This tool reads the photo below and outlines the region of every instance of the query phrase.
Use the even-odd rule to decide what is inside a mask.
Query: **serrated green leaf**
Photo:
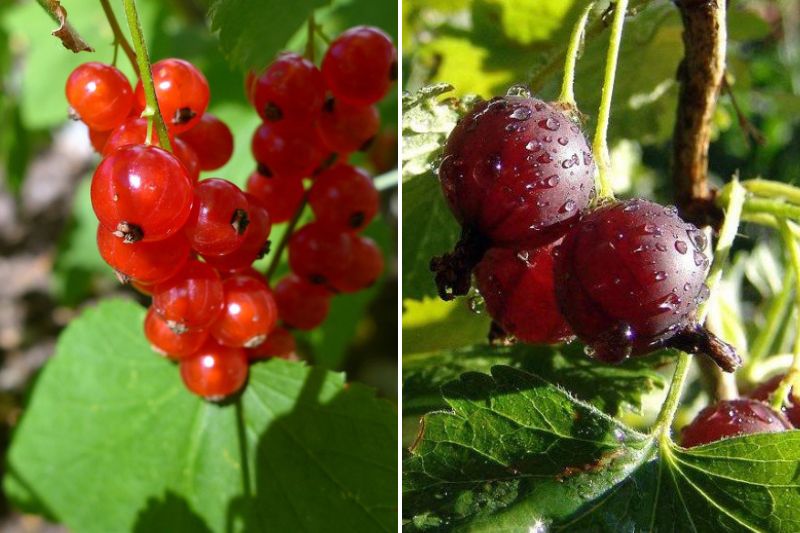
[[[797,474],[800,463],[800,431],[733,438],[693,449],[681,449],[672,443],[638,434],[532,375],[506,367],[494,367],[491,375],[469,373],[443,389],[452,411],[426,414],[418,440],[405,463],[404,503],[406,531],[441,530],[469,532],[592,531],[796,531],[800,525],[800,481]]]
[[[247,531],[277,530],[389,531],[394,528],[396,509],[396,413],[389,403],[376,399],[371,391],[354,383],[345,387],[344,376],[277,359],[252,366],[249,383],[239,404],[216,405],[202,401],[184,389],[176,366],[152,353],[140,329],[145,311],[135,303],[111,300],[89,310],[69,326],[59,341],[55,357],[45,367],[11,443],[4,483],[6,493],[23,509],[45,510],[76,532],[132,531]]]
[[[268,64],[275,55],[303,25],[314,10],[328,5],[331,0],[300,0],[289,3],[278,0],[267,0],[256,2],[241,0],[218,0],[211,6],[210,13],[212,29],[219,32],[220,43],[226,54],[233,63],[243,68],[261,68]]]
[[[591,359],[584,354],[581,345],[559,345],[553,346],[520,344],[513,347],[494,347],[483,344],[457,350],[447,350],[403,356],[403,371],[404,413],[428,411],[445,407],[439,388],[466,372],[487,372],[496,365],[506,365],[532,373],[551,384],[556,385],[608,414],[618,415],[624,410],[640,411],[644,394],[664,387],[664,377],[654,369],[672,359],[672,355],[664,352],[653,357],[631,359],[620,365],[609,365]]]

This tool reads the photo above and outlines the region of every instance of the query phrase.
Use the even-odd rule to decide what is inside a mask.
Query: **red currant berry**
[[[296,275],[290,274],[279,282],[275,287],[275,298],[281,320],[288,326],[302,330],[311,330],[317,327],[324,321],[328,314],[330,306],[331,293],[322,287],[308,283]]]
[[[338,290],[339,283],[344,279],[351,264],[354,237],[349,233],[329,227],[322,223],[314,222],[301,228],[291,236],[288,247],[289,253],[289,264],[293,272],[310,283],[329,287]]]
[[[675,209],[644,200],[635,199],[608,204],[588,214],[566,236],[557,251],[555,262],[556,296],[562,313],[574,331],[590,348],[596,358],[609,362],[620,361],[631,355],[643,355],[666,345],[694,352],[709,353],[725,370],[732,371],[739,361],[732,349],[695,324],[696,305],[706,299],[708,290],[704,284],[709,262],[705,252],[707,247],[706,236],[695,227],[679,218]]]
[[[519,251],[503,248],[490,248],[475,269],[475,275],[478,289],[485,301],[488,313],[501,328],[521,341],[529,343],[556,343],[569,339],[572,335],[570,328],[558,308],[555,295],[553,244],[533,250]]]
[[[102,154],[107,141],[111,134],[112,130],[105,131],[101,131],[90,129],[88,131],[90,142],[93,148],[97,153]]]
[[[199,158],[196,152],[186,143],[176,137],[172,142],[173,155],[184,165],[187,175],[193,183],[197,183],[200,175],[200,169]]]
[[[101,225],[97,232],[97,243],[100,254],[105,261],[118,272],[123,281],[135,280],[143,284],[148,285],[165,280],[177,273],[189,259],[191,248],[185,237],[180,232],[162,241],[126,243]]]
[[[782,374],[774,377],[760,385],[757,389],[750,394],[750,397],[757,400],[768,401],[770,396],[774,393],[785,376]],[[792,388],[789,393],[789,406],[785,405],[782,409],[782,413],[790,422],[796,428],[800,427],[800,403],[795,398],[793,393],[794,389]]]
[[[203,255],[223,255],[236,250],[244,241],[244,234],[250,222],[247,199],[244,194],[236,185],[223,179],[211,178],[199,182],[195,187],[195,200],[185,230],[194,250]]]
[[[308,124],[318,116],[324,101],[325,87],[322,75],[315,65],[310,61],[295,53],[283,51],[276,59],[254,82],[253,91],[253,104],[263,120],[273,122],[283,120]]]
[[[595,167],[589,147],[579,128],[568,117],[538,99],[508,96],[479,103],[464,117],[450,134],[444,153],[439,175],[444,194],[453,212],[462,225],[472,228],[495,244],[531,248],[556,240],[578,220],[579,213],[588,206],[594,192]]]
[[[773,410],[766,404],[756,400],[744,399],[722,401],[704,408],[690,424],[683,428],[681,442],[682,446],[689,448],[717,441],[726,438],[761,433],[782,432],[792,427],[782,416]]]
[[[197,351],[204,343],[208,337],[208,333],[204,330],[189,330],[181,333],[177,333],[150,307],[147,313],[144,324],[144,332],[154,351],[173,359],[180,359]]]
[[[105,131],[111,130],[122,123],[129,114],[133,104],[133,95],[129,81],[117,68],[97,62],[88,62],[77,67],[70,75],[66,84],[66,98],[74,111],[92,130]]]
[[[384,128],[376,137],[369,148],[368,157],[377,176],[398,167],[398,141],[396,128]]]
[[[199,168],[206,171],[215,170],[224,166],[230,159],[233,153],[234,141],[232,133],[228,126],[214,115],[205,113],[193,128],[180,135],[180,139],[193,149],[198,156]]]
[[[253,279],[259,282],[265,287],[269,290],[269,284],[265,276],[261,273],[251,266],[249,266],[240,270],[232,271],[223,274],[223,279],[227,279],[231,277],[241,276],[245,276]]]
[[[181,271],[167,280],[156,285],[153,290],[153,308],[166,322],[168,326],[178,333],[193,329],[204,329],[209,327],[222,312],[224,301],[223,284],[219,274],[213,267],[205,263],[191,259]]]
[[[331,43],[322,62],[322,72],[327,85],[337,99],[356,105],[369,105],[378,101],[386,95],[391,84],[397,78],[397,53],[390,37],[378,28],[363,26],[356,26],[344,32]]]
[[[143,295],[152,297],[153,291],[155,287],[155,283],[146,283],[135,280],[131,280],[130,283],[133,288],[138,292]]]
[[[274,328],[277,320],[277,308],[272,293],[260,282],[250,277],[241,275],[230,277],[224,280],[223,285],[225,296],[225,301],[223,313],[212,326],[211,333],[221,343],[229,346],[248,347],[253,347],[262,343]]]
[[[379,194],[371,179],[364,171],[345,164],[338,164],[324,171],[317,177],[309,191],[309,203],[318,222],[334,229],[356,231],[361,230],[369,224],[376,215],[379,205]]]
[[[192,184],[182,163],[170,153],[151,145],[129,145],[120,148],[102,161],[94,173],[91,185],[91,199],[93,208],[101,224],[129,242],[140,240],[151,241],[163,239],[177,232],[187,220],[192,207]]]
[[[371,238],[360,236],[354,236],[352,244],[352,255],[350,267],[337,284],[337,288],[340,292],[349,293],[356,292],[370,287],[377,281],[384,269],[383,255],[378,245]]]
[[[301,179],[272,176],[268,177],[255,170],[249,177],[247,183],[247,192],[257,199],[258,203],[267,210],[273,223],[281,223],[290,220],[299,208],[302,202],[305,193]]]
[[[193,393],[211,401],[219,401],[238,392],[246,384],[249,368],[246,354],[243,349],[221,345],[210,337],[198,351],[180,361],[180,373],[185,386]]]
[[[208,83],[204,76],[195,66],[184,60],[171,58],[158,61],[152,65],[152,77],[160,110],[168,128],[175,135],[189,130],[197,124],[206,110],[210,99],[210,91]],[[141,80],[136,87],[135,95],[139,105],[145,107],[145,97]]]
[[[130,117],[111,132],[104,146],[102,153],[103,156],[109,156],[117,149],[123,146],[146,144],[147,120],[144,118]],[[151,136],[150,144],[158,146],[159,144],[157,134],[154,127]]]
[[[251,361],[276,357],[289,360],[299,360],[296,351],[296,342],[294,337],[289,331],[282,327],[276,327],[264,342],[254,348],[247,350],[248,357]]]
[[[260,172],[268,176],[275,176],[283,178],[301,178],[310,176],[322,163],[325,156],[316,128],[306,125],[299,125],[283,121],[279,123],[264,123],[256,130],[252,139],[252,152],[259,165]]]
[[[321,139],[329,150],[339,153],[349,153],[359,150],[367,150],[378,132],[380,123],[379,113],[375,106],[355,106],[329,99],[325,104],[317,125]]]
[[[209,255],[204,257],[209,264],[222,271],[234,271],[248,268],[253,262],[262,257],[268,252],[269,243],[268,238],[271,231],[271,223],[269,215],[265,209],[259,205],[256,199],[247,194],[248,200],[249,223],[243,235],[242,244],[230,253],[222,255]]]

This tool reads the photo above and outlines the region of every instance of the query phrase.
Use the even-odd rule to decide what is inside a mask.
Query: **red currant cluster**
[[[258,166],[247,181],[247,191],[267,207],[275,222],[288,221],[307,201],[313,211],[314,221],[303,226],[291,236],[288,246],[291,273],[275,284],[275,296],[281,318],[287,326],[303,330],[314,329],[326,318],[332,294],[357,292],[373,284],[383,270],[383,257],[374,240],[357,234],[372,221],[379,209],[379,195],[369,175],[346,162],[350,154],[367,148],[379,130],[379,115],[375,104],[385,96],[396,76],[396,51],[390,38],[378,28],[359,26],[347,30],[331,43],[319,68],[310,60],[292,52],[283,52],[262,73],[250,73],[245,81],[248,97],[263,121],[252,137],[252,152]],[[310,177],[311,185],[306,193],[303,179]]]
[[[593,207],[595,165],[592,153],[579,127],[556,107],[518,92],[477,104],[456,126],[448,139],[439,173],[442,189],[451,209],[462,226],[462,237],[454,251],[431,262],[441,297],[447,300],[468,292],[474,267],[477,287],[493,320],[493,335],[509,335],[530,343],[556,343],[577,336],[587,344],[587,353],[603,361],[617,362],[667,346],[710,355],[726,370],[732,371],[739,362],[734,350],[699,326],[695,319],[697,305],[708,296],[704,282],[709,264],[705,234],[679,217],[676,209],[644,200],[607,201]]]
[[[348,105],[362,116],[373,116],[372,104],[388,90],[391,66],[385,65],[383,84],[361,71],[361,84],[348,79],[356,66],[369,73],[374,57],[375,35],[394,53],[390,40],[376,30],[356,27],[332,44],[325,79],[313,64],[291,54],[283,54],[258,80],[254,95],[264,100],[265,122],[253,142],[261,171],[244,192],[231,182],[216,177],[199,181],[199,172],[221,168],[232,156],[233,138],[228,126],[206,111],[211,96],[207,80],[195,66],[181,59],[165,59],[151,66],[157,101],[167,127],[172,152],[161,148],[155,131],[150,136],[142,81],[133,89],[123,74],[113,66],[93,62],[80,65],[68,78],[66,92],[73,116],[88,125],[92,144],[103,158],[91,181],[91,202],[100,223],[96,237],[101,256],[125,282],[153,298],[144,323],[144,333],[155,350],[178,362],[186,388],[210,400],[220,400],[240,390],[247,381],[249,362],[269,357],[295,358],[295,339],[287,328],[311,329],[326,317],[331,291],[356,291],[372,283],[382,270],[382,256],[373,241],[353,234],[376,216],[378,195],[368,175],[342,163],[319,172],[308,195],[317,220],[290,237],[290,264],[295,273],[281,281],[272,292],[267,279],[251,265],[267,251],[272,224],[290,219],[306,203],[302,180],[323,165],[323,114]],[[329,122],[336,140],[356,138],[348,111]],[[310,95],[310,82],[319,79],[320,96]],[[347,155],[350,147],[339,144],[329,151]],[[325,104],[325,87],[330,87],[335,103]],[[357,135],[367,134],[362,126]]]

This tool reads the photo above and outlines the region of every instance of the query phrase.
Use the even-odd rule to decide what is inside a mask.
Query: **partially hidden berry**
[[[343,230],[356,231],[361,230],[369,224],[377,213],[379,206],[379,194],[370,177],[363,171],[355,167],[345,164],[338,164],[319,174],[309,191],[309,202],[317,221],[332,228]]]
[[[91,129],[99,131],[107,131],[113,129],[124,121],[129,114],[133,104],[133,94],[130,83],[124,75],[115,67],[97,62],[88,62],[77,67],[70,75],[66,84],[66,97],[71,107],[81,120]]]
[[[366,151],[378,132],[380,124],[380,118],[376,106],[355,106],[329,98],[325,105],[317,123],[320,137],[330,151],[345,154],[360,150]]]
[[[165,281],[158,284],[153,288],[153,308],[172,330],[180,333],[188,330],[209,328],[222,312],[224,303],[223,283],[217,272],[211,265],[192,259],[175,275]]]
[[[210,401],[220,401],[234,394],[243,388],[247,380],[249,367],[246,352],[241,348],[225,346],[218,343],[213,338],[209,338],[200,349],[180,361],[180,372],[183,382],[191,392]]]
[[[157,99],[161,113],[168,128],[175,135],[189,130],[197,124],[206,110],[210,99],[210,91],[208,83],[204,75],[193,65],[187,61],[181,59],[169,58],[157,62],[152,65],[152,76]],[[136,87],[135,95],[139,105],[145,107],[145,97],[141,79]]]
[[[757,400],[768,401],[779,385],[785,377],[783,373],[770,379],[763,383],[750,394],[750,397]],[[795,428],[800,428],[800,401],[794,397],[794,386],[789,390],[788,399],[788,405],[785,404],[782,409],[782,412]]]
[[[144,323],[144,332],[154,351],[172,359],[180,359],[197,351],[204,343],[209,336],[206,330],[188,330],[178,334],[151,307],[147,312]]]
[[[378,280],[384,269],[383,255],[380,248],[375,241],[367,237],[356,235],[352,241],[352,255],[349,269],[339,278],[336,284],[336,288],[339,292],[348,293],[355,292],[369,288]]]
[[[273,122],[284,120],[307,124],[317,117],[323,105],[325,90],[325,85],[321,73],[312,62],[293,52],[282,52],[268,67],[264,72],[253,81],[252,94],[253,105],[263,120]]]
[[[475,269],[477,287],[486,304],[487,312],[502,330],[523,342],[552,344],[572,338],[572,331],[557,306],[554,279],[554,262],[553,253],[554,245],[550,244],[533,250],[516,250],[505,248],[490,248]]]
[[[301,204],[305,193],[301,178],[290,178],[275,176],[267,176],[255,170],[248,178],[246,188],[247,192],[257,199],[258,203],[267,210],[273,223],[281,223],[290,220]]]
[[[211,327],[211,335],[223,345],[241,347],[253,347],[261,344],[275,327],[277,320],[277,307],[271,291],[260,282],[248,276],[237,275],[227,278],[223,281],[224,297],[225,301],[223,312]]]
[[[702,410],[691,423],[684,427],[681,433],[681,445],[688,448],[710,443],[727,438],[759,433],[783,432],[792,427],[781,415],[762,402],[750,399],[737,399],[721,401]]]
[[[222,121],[210,113],[204,113],[200,121],[189,130],[180,135],[180,139],[193,149],[197,156],[200,169],[206,171],[215,170],[225,165],[230,159],[233,153],[234,141],[230,128]]]
[[[265,175],[286,178],[301,178],[311,176],[322,164],[326,153],[323,148],[316,129],[308,125],[301,125],[285,122],[261,124],[255,132],[251,144],[252,153],[259,165],[260,171]]]
[[[352,257],[353,237],[350,233],[335,229],[318,222],[313,222],[302,227],[291,236],[288,247],[289,253],[289,265],[293,272],[310,283],[323,286],[333,290],[339,290],[339,285],[350,267]]]
[[[278,282],[275,288],[275,298],[278,308],[280,317],[284,324],[290,327],[302,330],[311,330],[319,326],[324,321],[328,314],[330,306],[331,293],[318,285],[312,285],[293,273]]]
[[[269,214],[252,195],[246,194],[248,202],[248,209],[249,222],[243,235],[241,245],[229,253],[221,255],[207,255],[203,258],[211,265],[221,271],[235,271],[249,268],[252,263],[266,254],[269,250],[269,235],[271,231],[271,219]]]
[[[236,250],[244,241],[244,236],[250,221],[247,199],[244,194],[235,184],[222,179],[212,178],[201,181],[194,187],[195,199],[185,227],[186,234],[192,244],[193,249],[202,255],[223,255]]]
[[[149,285],[166,280],[178,272],[189,259],[191,250],[188,240],[180,233],[163,240],[151,242],[142,241],[131,243],[126,243],[101,225],[97,231],[97,243],[100,254],[104,261],[117,271],[123,282],[134,280],[142,284]]]
[[[295,339],[291,332],[282,327],[278,326],[270,333],[265,341],[256,347],[247,350],[248,357],[251,361],[276,357],[289,360],[299,360],[296,352],[297,348]]]

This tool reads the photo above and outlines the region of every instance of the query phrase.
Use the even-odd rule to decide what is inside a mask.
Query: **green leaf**
[[[414,354],[456,349],[486,341],[490,325],[490,317],[485,313],[476,313],[471,310],[466,299],[461,298],[446,302],[437,297],[424,297],[421,301],[409,299],[404,300],[402,321],[403,335],[403,354]]]
[[[730,439],[691,449],[682,449],[667,441],[641,435],[530,374],[506,367],[494,367],[491,375],[469,373],[443,389],[452,411],[426,414],[418,440],[405,463],[404,510],[407,531],[442,529],[473,532],[588,531],[796,531],[800,525],[800,481],[796,475],[800,464],[800,432],[762,434]]]
[[[554,38],[555,34],[562,33],[577,17],[577,13],[583,6],[576,0],[562,0],[558,2],[542,2],[538,0],[475,0],[474,13],[476,21],[489,20],[492,25],[498,23],[503,35],[513,43],[524,46]]]
[[[583,353],[582,347],[575,344],[550,346],[520,344],[513,347],[494,347],[483,344],[457,350],[447,350],[403,357],[403,379],[404,413],[428,411],[445,407],[440,388],[448,382],[457,378],[465,372],[487,372],[496,365],[508,365],[536,375],[549,383],[560,387],[582,400],[611,415],[618,415],[624,410],[641,411],[643,395],[664,387],[664,377],[653,368],[670,360],[673,354],[665,352],[652,357],[631,359],[620,365],[609,365],[592,360]]]
[[[184,389],[176,366],[152,353],[140,330],[145,310],[133,303],[116,300],[103,302],[72,323],[60,338],[55,356],[45,367],[11,443],[4,484],[7,495],[23,509],[45,511],[75,531],[250,531],[273,530],[390,531],[396,519],[396,416],[394,408],[357,383],[345,387],[344,376],[281,360],[273,360],[252,366],[249,383],[240,401],[221,405],[204,402]]]
[[[232,62],[244,68],[261,68],[269,63],[276,53],[280,51],[289,40],[302,26],[315,9],[328,5],[331,0],[300,0],[289,3],[278,0],[264,0],[256,2],[244,0],[218,0],[211,6],[210,13],[212,29],[219,32],[220,44]]]

